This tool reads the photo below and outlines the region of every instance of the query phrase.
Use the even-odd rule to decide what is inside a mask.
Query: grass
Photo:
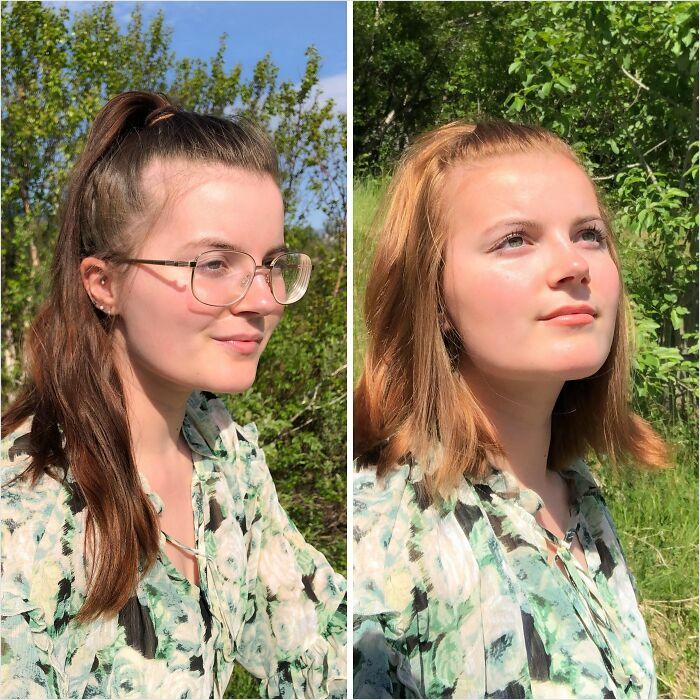
[[[353,248],[353,303],[354,333],[353,344],[354,362],[353,367],[354,381],[356,384],[362,369],[362,362],[366,340],[366,335],[362,312],[364,291],[374,251],[374,243],[369,233],[386,186],[386,181],[374,179],[364,179],[355,182],[353,190],[353,215],[354,225]]]
[[[660,428],[678,448],[675,468],[653,472],[629,469],[616,471],[591,461],[617,528],[630,568],[636,579],[641,611],[645,619],[654,651],[660,698],[699,698],[698,679],[698,511],[697,428],[690,426]],[[362,180],[354,183],[354,291],[354,380],[358,380],[366,341],[362,316],[362,297],[374,248],[369,229],[386,185],[383,180]]]
[[[685,428],[671,433],[670,439],[678,445],[676,464],[672,469],[654,472],[626,469],[618,472],[600,467],[595,470],[620,537],[630,569],[636,578],[641,610],[645,619],[655,655],[659,698],[698,698],[698,500],[697,443],[693,429]]]

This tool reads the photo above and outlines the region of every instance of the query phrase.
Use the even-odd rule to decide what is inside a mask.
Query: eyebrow
[[[179,249],[179,254],[184,254],[188,251],[201,250],[201,251],[218,249],[223,250],[229,250],[239,252],[248,252],[240,247],[232,244],[226,240],[214,237],[205,237],[190,242]],[[273,248],[266,252],[263,257],[263,261],[267,260],[281,253],[288,252],[289,248],[285,245],[281,245]]]
[[[506,226],[510,227],[517,226],[536,229],[541,226],[538,222],[530,220],[524,220],[506,219],[496,223],[484,231],[484,235],[488,235],[497,229]],[[593,221],[600,221],[605,227],[605,222],[601,215],[584,215],[586,216],[579,217],[572,222],[572,226],[576,226]]]
[[[605,225],[606,225],[605,221],[601,215],[590,215],[588,216],[580,217],[573,222],[574,227],[575,226],[590,222],[591,221],[598,221]]]

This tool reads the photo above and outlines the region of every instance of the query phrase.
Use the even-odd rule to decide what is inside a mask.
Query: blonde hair
[[[373,463],[380,476],[410,457],[419,461],[426,469],[426,485],[431,495],[449,493],[464,475],[479,477],[487,472],[489,455],[502,454],[495,432],[457,368],[457,361],[462,351],[461,339],[448,323],[442,289],[443,253],[448,233],[443,217],[442,197],[447,176],[452,168],[494,156],[541,151],[564,155],[583,167],[567,143],[545,129],[502,121],[475,124],[455,121],[421,136],[407,150],[398,165],[387,195],[374,259],[369,276],[364,307],[368,344],[362,374],[354,395],[355,454],[361,464]],[[630,354],[627,301],[621,294],[611,350],[602,368],[589,378],[565,382],[553,412],[548,468],[559,470],[591,448],[598,454],[606,454],[613,463],[629,459],[654,468],[667,465],[668,447],[652,428],[629,408]],[[618,270],[621,266],[612,240],[608,248]],[[601,213],[609,230],[610,221],[598,196]]]

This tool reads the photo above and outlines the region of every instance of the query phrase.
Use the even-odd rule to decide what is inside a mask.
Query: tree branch
[[[651,89],[645,85],[637,78],[630,73],[623,67],[621,67],[623,74],[631,80],[641,88],[647,91]]]

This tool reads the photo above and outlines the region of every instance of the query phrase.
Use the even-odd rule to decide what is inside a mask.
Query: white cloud
[[[318,85],[320,93],[326,99],[332,98],[338,111],[343,113],[347,112],[347,73],[340,73],[334,75],[328,76],[320,79]]]

